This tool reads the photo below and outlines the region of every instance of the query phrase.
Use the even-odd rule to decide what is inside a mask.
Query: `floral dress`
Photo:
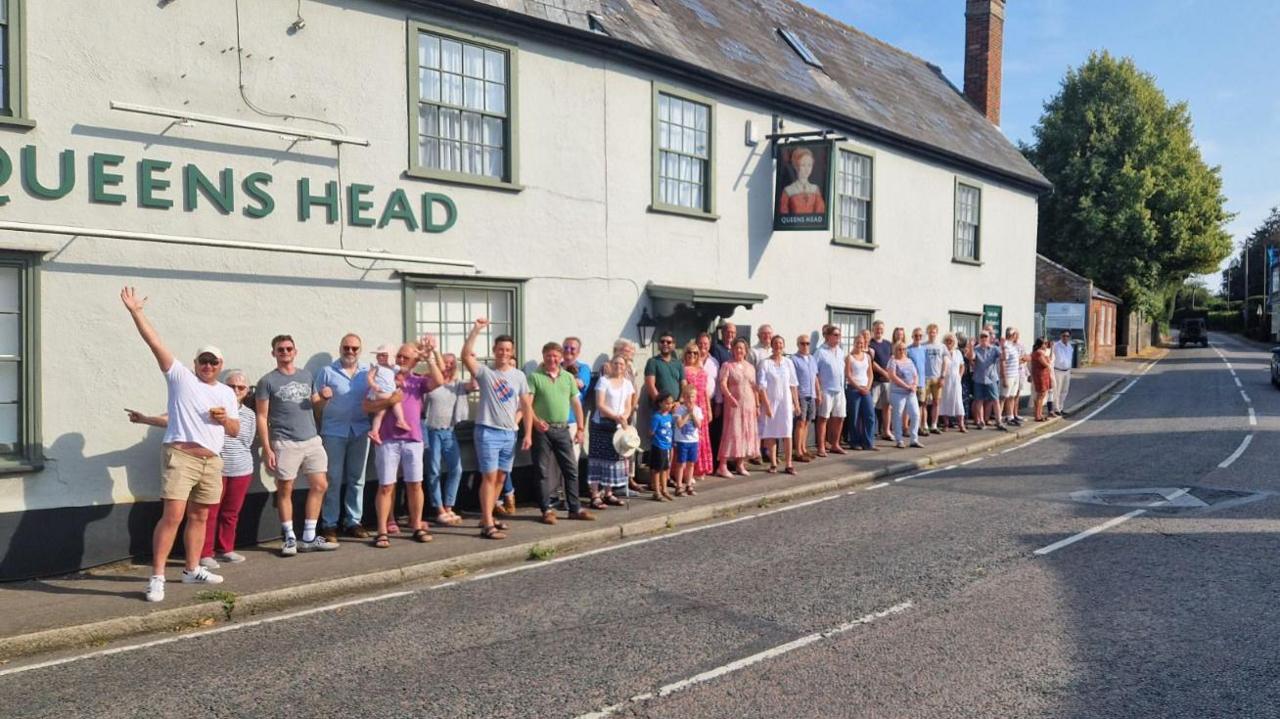
[[[684,368],[686,381],[697,390],[697,406],[701,409],[704,420],[703,430],[699,432],[699,444],[697,461],[694,466],[694,476],[702,476],[711,473],[714,469],[714,459],[712,454],[710,432],[707,427],[712,416],[710,402],[711,389],[708,385],[709,376],[707,372],[700,368],[687,365]]]
[[[729,362],[721,367],[720,372],[725,381],[727,393],[738,401],[735,407],[726,396],[723,407],[723,425],[720,449],[720,460],[758,456],[760,443],[758,432],[758,407],[755,383],[756,371],[746,360]]]

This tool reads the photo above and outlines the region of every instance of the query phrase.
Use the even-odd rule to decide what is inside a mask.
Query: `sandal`
[[[784,469],[784,473],[790,475],[796,475],[797,473],[796,469],[792,466],[789,466]]]
[[[608,505],[599,497],[595,497],[591,499],[590,508],[596,510],[606,510]]]
[[[420,528],[414,531],[412,536],[414,540],[420,543],[425,543],[433,541],[434,537],[425,529]]]
[[[376,548],[389,548],[390,544],[388,535],[384,533],[380,533],[373,539],[372,546]]]
[[[614,495],[610,494],[604,498],[604,502],[608,505],[617,506],[625,506],[626,502],[618,498]]]
[[[491,526],[482,527],[480,535],[482,538],[496,540],[506,539],[506,534],[499,530],[499,528],[495,525],[489,525]]]

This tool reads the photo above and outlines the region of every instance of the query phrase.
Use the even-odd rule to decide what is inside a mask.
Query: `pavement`
[[[117,642],[14,660],[0,668],[0,701],[7,715],[37,718],[78,714],[97,717],[329,717],[357,713],[390,716],[742,719],[746,717],[968,719],[1276,717],[1280,694],[1274,601],[1280,573],[1273,556],[1280,511],[1272,459],[1280,449],[1280,393],[1269,385],[1266,353],[1215,334],[1213,347],[1172,350],[1155,364],[1135,363],[1093,404],[1018,441],[947,464],[697,523],[449,578],[425,577],[321,606]]]
[[[172,561],[166,601],[158,605],[141,601],[150,567],[120,563],[65,577],[0,584],[0,663],[33,654],[108,642],[142,634],[188,630],[225,622],[236,622],[286,609],[420,582],[461,577],[492,567],[529,562],[534,555],[553,556],[631,538],[667,532],[710,520],[761,511],[767,507],[841,489],[866,485],[886,476],[937,466],[1057,427],[1056,421],[1029,424],[1015,433],[981,432],[950,432],[925,438],[926,449],[898,450],[884,442],[879,453],[853,453],[799,466],[797,477],[753,472],[751,477],[731,480],[712,478],[698,484],[699,495],[670,504],[651,502],[645,494],[631,499],[628,506],[597,513],[598,522],[562,521],[554,527],[539,524],[535,509],[523,506],[513,521],[509,539],[499,543],[478,539],[474,516],[459,528],[433,528],[435,542],[420,545],[401,535],[388,550],[376,550],[359,541],[343,539],[340,551],[285,558],[277,557],[275,543],[240,549],[249,561],[218,570],[227,581],[214,587],[198,587],[175,582],[178,565]],[[1092,402],[1147,365],[1149,358],[1131,358],[1074,371],[1068,414]]]

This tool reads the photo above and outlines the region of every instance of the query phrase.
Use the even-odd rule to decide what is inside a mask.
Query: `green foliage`
[[[1220,292],[1225,299],[1238,301],[1245,296],[1246,287],[1244,267],[1248,266],[1248,291],[1252,294],[1264,293],[1267,279],[1266,252],[1267,248],[1280,247],[1280,208],[1273,207],[1268,216],[1246,239],[1241,252],[1234,257],[1222,274]],[[1248,262],[1244,261],[1247,252]]]
[[[1105,52],[1092,54],[1083,65],[1068,72],[1057,95],[1049,100],[1035,132],[1035,143],[1021,149],[1055,186],[1053,192],[1040,200],[1039,251],[1122,297],[1128,305],[1158,318],[1170,316],[1174,294],[1190,274],[1214,272],[1231,251],[1231,241],[1223,226],[1232,217],[1226,211],[1219,168],[1206,165],[1195,143],[1186,103],[1169,103],[1150,75],[1139,70],[1130,58],[1118,59]]]
[[[552,559],[556,553],[556,548],[539,544],[535,544],[529,548],[528,555],[528,560],[533,561],[546,561]]]

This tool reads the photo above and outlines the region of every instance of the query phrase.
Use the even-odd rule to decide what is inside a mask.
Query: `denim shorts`
[[[991,384],[975,382],[973,385],[974,391],[974,399],[980,401],[994,401],[998,399],[999,394],[997,386]]]
[[[676,442],[675,445],[676,452],[675,463],[689,463],[696,462],[698,458],[699,444],[696,442]]]
[[[474,435],[478,469],[481,474],[486,474],[498,471],[510,473],[513,465],[517,434],[516,430],[508,430],[482,425],[476,425]]]

